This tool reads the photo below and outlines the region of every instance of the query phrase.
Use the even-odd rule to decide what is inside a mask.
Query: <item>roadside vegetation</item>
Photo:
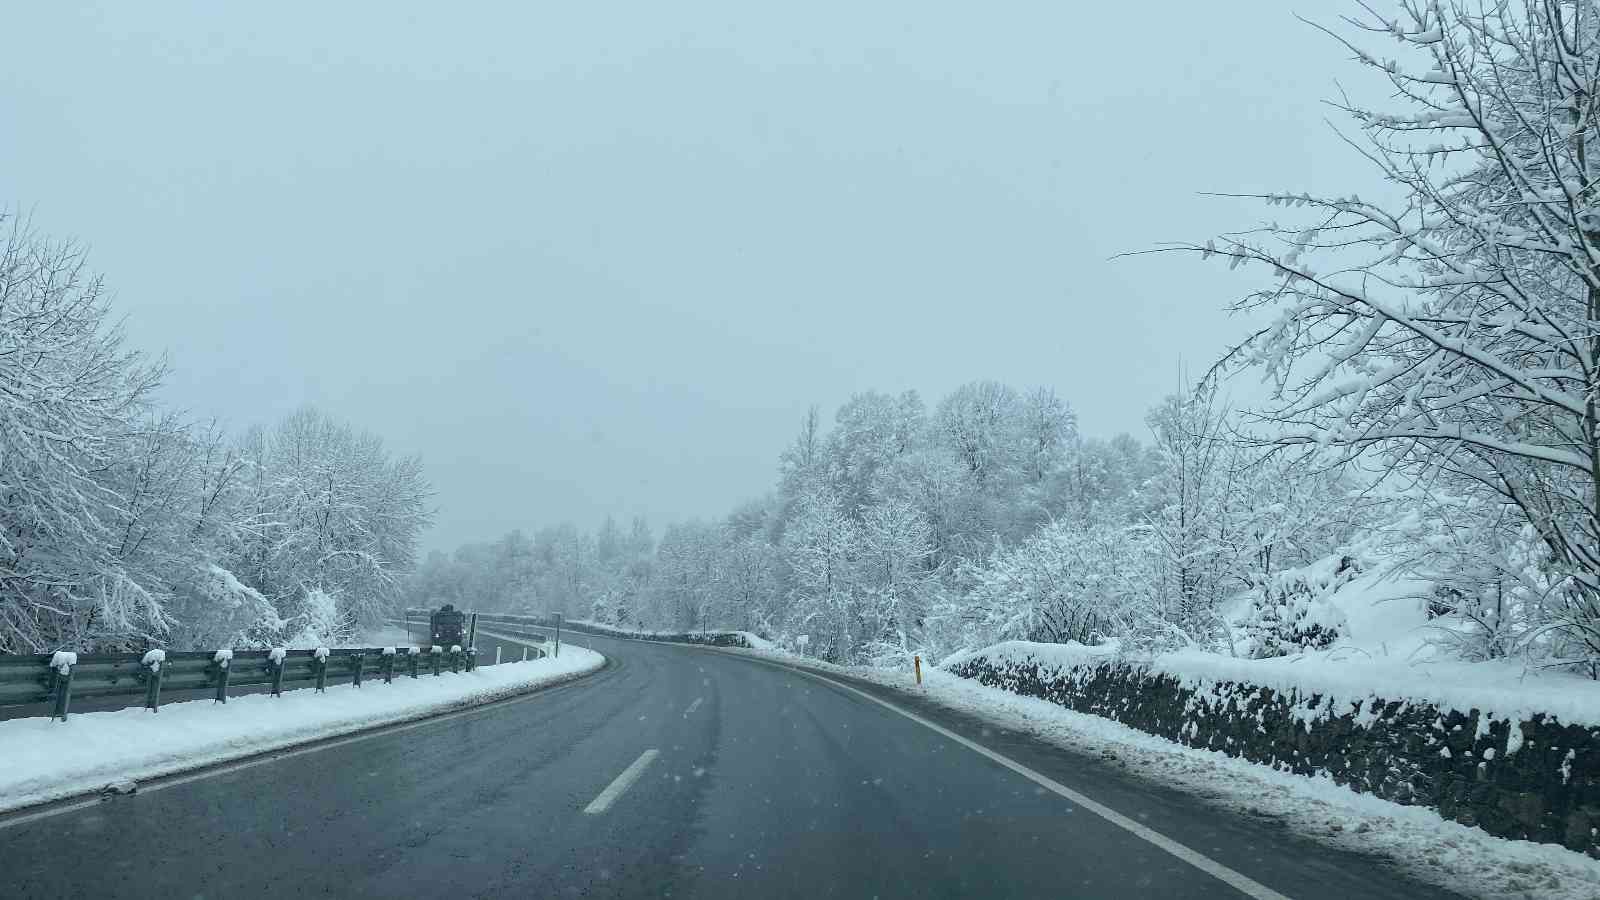
[[[644,523],[608,524],[592,535],[564,525],[428,558],[410,588],[417,601],[472,599],[494,609],[548,609],[642,629],[741,628],[836,662],[901,664],[913,651],[936,656],[1007,639],[1108,644],[1142,654],[1182,649],[1275,658],[1334,648],[1348,635],[1348,609],[1381,599],[1402,619],[1428,622],[1429,650],[1467,661],[1497,660],[1600,676],[1600,187],[1600,10],[1591,2],[1527,2],[1476,7],[1412,0],[1349,22],[1334,37],[1393,98],[1387,109],[1341,104],[1374,177],[1339,197],[1288,191],[1259,196],[1281,220],[1193,245],[1163,248],[1264,272],[1271,282],[1232,304],[1268,325],[1249,335],[1189,389],[1149,410],[1147,436],[1082,435],[1066,396],[977,380],[931,402],[916,394],[859,393],[827,418],[814,409],[780,457],[773,490],[717,520],[674,523],[656,540]],[[1240,372],[1266,382],[1266,400],[1236,410],[1226,401]]]

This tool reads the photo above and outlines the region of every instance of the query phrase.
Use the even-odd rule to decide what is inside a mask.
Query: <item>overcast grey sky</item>
[[[1143,411],[1177,383],[1180,357],[1195,370],[1242,330],[1220,310],[1245,283],[1224,268],[1185,258],[1108,259],[1117,252],[1249,225],[1264,211],[1197,195],[1206,190],[1364,188],[1372,179],[1323,124],[1336,77],[1360,82],[1343,51],[1273,0],[1079,4],[1056,1],[1023,4],[807,3],[757,11],[748,3],[440,4],[17,4],[7,11],[0,79],[0,203],[32,209],[36,227],[88,243],[138,346],[171,355],[170,401],[241,427],[313,403],[423,457],[440,506],[430,548],[569,519],[590,528],[608,514],[666,520],[719,513],[772,484],[777,455],[813,401],[829,412],[855,391],[918,389],[930,400],[975,377],[1053,386],[1075,406],[1086,433],[1143,432]],[[1304,2],[1300,12],[1326,22],[1352,6]]]

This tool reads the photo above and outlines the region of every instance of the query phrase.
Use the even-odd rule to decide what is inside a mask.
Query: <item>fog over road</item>
[[[1243,876],[1231,885],[969,746],[850,690],[760,661],[717,651],[572,635],[610,657],[610,667],[582,681],[429,725],[167,786],[0,829],[0,893],[8,897],[420,896],[424,889],[474,897],[1193,897],[1420,898],[1448,896],[1405,879],[1375,860],[1344,854],[1136,779],[1112,764],[1084,758],[880,688],[852,683],[1185,846],[1214,869]],[[521,647],[480,635],[480,659],[520,657]]]

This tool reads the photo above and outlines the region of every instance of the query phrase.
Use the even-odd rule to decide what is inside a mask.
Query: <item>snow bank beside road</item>
[[[352,642],[339,644],[340,647],[361,648],[396,646],[413,646],[426,642],[425,628],[415,634],[409,633],[406,628],[392,625],[385,625],[372,628],[356,636]]]
[[[756,646],[749,642],[749,632],[718,630],[664,631],[624,629],[584,620],[570,620],[565,623],[567,630],[574,634],[593,634],[599,636],[626,639],[650,640],[659,642],[693,644],[713,646]]]
[[[925,675],[926,695],[935,702],[988,720],[1009,730],[1027,733],[1067,749],[1116,762],[1135,776],[1164,783],[1254,818],[1277,821],[1309,837],[1348,850],[1386,857],[1420,878],[1470,896],[1493,898],[1539,897],[1548,900],[1590,900],[1600,895],[1600,862],[1555,845],[1503,839],[1451,821],[1422,806],[1406,806],[1355,792],[1328,779],[1296,776],[1217,752],[1187,747],[1095,715],[1074,712],[1047,701],[1019,696],[938,670]],[[906,690],[903,678],[895,687]]]
[[[142,709],[76,714],[65,724],[38,717],[0,722],[0,747],[6,748],[0,774],[0,812],[97,790],[109,783],[150,778],[373,727],[405,721],[498,699],[593,672],[605,663],[602,654],[576,647],[564,649],[561,657],[478,668],[475,672],[397,678],[392,685],[370,679],[359,689],[347,684],[332,686],[320,695],[309,689],[291,691],[276,699],[265,693],[235,697],[223,706],[208,700],[165,704],[158,715]]]
[[[1482,711],[1489,719],[1525,719],[1537,713],[1552,717],[1567,725],[1600,726],[1600,682],[1567,673],[1535,670],[1508,660],[1474,663],[1442,658],[1380,656],[1360,654],[1341,646],[1327,651],[1311,651],[1296,656],[1261,659],[1234,658],[1212,653],[1183,651],[1145,659],[1130,657],[1127,662],[1173,677],[1186,687],[1205,690],[1222,683],[1239,682],[1305,697],[1316,695],[1342,703],[1377,697],[1387,700],[1426,701],[1445,709]],[[939,662],[944,670],[979,657],[1001,663],[1034,664],[1060,672],[1118,661],[1116,645],[1093,646],[1010,641],[953,655]]]

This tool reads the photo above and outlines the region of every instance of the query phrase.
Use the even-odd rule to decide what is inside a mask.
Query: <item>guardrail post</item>
[[[164,651],[157,649],[147,652],[141,662],[146,672],[146,689],[145,708],[159,713],[159,700],[163,676]]]
[[[218,668],[218,683],[213,703],[220,702],[226,705],[227,699],[227,691],[230,675],[232,654],[232,650],[217,650],[213,662]]]
[[[432,666],[432,674],[438,677],[441,673],[442,656],[444,649],[442,646],[436,644],[431,646]]]
[[[411,678],[416,679],[419,675],[418,668],[419,662],[420,648],[414,646],[408,648],[409,670],[409,674]]]
[[[77,656],[75,652],[67,651],[57,651],[51,659],[52,679],[52,690],[54,702],[51,717],[52,721],[58,719],[64,723],[67,719],[70,702],[72,677],[73,668],[77,665]]]
[[[468,672],[475,672],[477,667],[477,651],[475,647],[468,647],[466,650],[466,664]]]
[[[52,720],[57,719],[63,722],[67,721],[70,702],[72,675],[71,667],[66,667],[66,675],[58,675],[56,681],[55,703],[52,713]]]
[[[329,650],[324,647],[320,647],[315,650],[313,661],[313,668],[316,674],[315,685],[316,692],[325,692],[327,675]]]
[[[383,652],[383,674],[385,684],[392,683],[395,662],[396,648],[392,647],[386,647]]]
[[[354,687],[360,688],[362,683],[364,671],[364,653],[356,653],[351,656],[353,671],[353,679],[352,683]]]
[[[282,648],[273,648],[269,653],[267,664],[272,674],[271,695],[275,697],[281,696],[285,665],[286,650]]]

